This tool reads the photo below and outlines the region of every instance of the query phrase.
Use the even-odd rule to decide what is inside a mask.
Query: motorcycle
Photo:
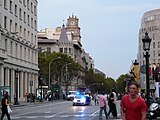
[[[148,110],[149,116],[149,120],[153,120],[154,118],[154,120],[158,117],[160,117],[160,105],[157,103],[151,103]]]

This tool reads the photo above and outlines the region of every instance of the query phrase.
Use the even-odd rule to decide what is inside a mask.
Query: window
[[[158,56],[160,56],[160,50],[158,50]]]
[[[51,53],[51,48],[49,47],[47,47],[47,52],[50,53]]]
[[[34,42],[35,40],[35,45],[37,45],[37,41],[36,43],[37,39],[37,36],[35,34]]]
[[[18,53],[17,55],[18,49],[18,45],[16,43],[15,48],[16,46],[15,51],[15,55],[17,59]]]
[[[153,40],[155,40],[155,34],[153,34]]]
[[[33,64],[34,59],[33,61],[34,58],[34,54],[32,50],[32,56],[31,61]]]
[[[7,29],[7,18],[8,17],[4,16],[4,28]]]
[[[71,53],[72,52],[70,47],[69,49],[69,53]]]
[[[12,40],[10,43],[10,53],[12,56],[13,53],[13,49]]]
[[[29,10],[29,0],[27,0],[27,7]]]
[[[64,53],[67,53],[67,48],[64,48]]]
[[[37,14],[36,11],[37,13],[37,8],[38,7],[34,6],[34,14],[36,15]]]
[[[22,37],[22,26],[20,26],[20,37]]]
[[[33,43],[33,32],[31,35],[31,43]]]
[[[22,59],[22,46],[20,46],[20,59]]]
[[[155,42],[153,42],[153,48],[155,48]]]
[[[4,8],[7,8],[7,0],[4,0]]]
[[[36,31],[37,29],[37,24],[36,19],[34,23],[35,25],[34,26]]]
[[[12,20],[10,20],[10,32],[12,32]]]
[[[10,12],[12,12],[12,0],[10,0]]]
[[[26,0],[23,0],[23,5],[26,6]]]
[[[30,24],[30,18],[28,14],[28,19],[27,22],[29,26]]]
[[[153,57],[155,57],[155,51],[153,51]]]
[[[160,64],[160,59],[158,59],[158,63]]]
[[[31,26],[33,29],[33,18],[31,18]]]
[[[35,56],[34,63],[36,63],[37,53],[35,51]]]
[[[31,1],[31,12],[33,12],[33,3]]]
[[[17,5],[15,5],[15,16],[17,16]]]
[[[26,13],[25,11],[23,17],[24,15],[24,21],[26,24]]]
[[[17,32],[17,23],[15,23],[15,32]]]
[[[24,48],[24,60],[26,60],[26,48]]]
[[[28,31],[28,41],[30,41],[30,31]]]
[[[28,60],[30,63],[30,49],[28,49]]]
[[[26,29],[24,27],[24,38],[26,41]]]
[[[160,42],[158,42],[158,48],[160,48]]]
[[[61,48],[59,49],[62,54],[63,52],[63,48]]]
[[[21,21],[22,19],[22,9],[20,7],[19,12],[19,17]]]
[[[7,52],[7,39],[5,39],[5,49]]]

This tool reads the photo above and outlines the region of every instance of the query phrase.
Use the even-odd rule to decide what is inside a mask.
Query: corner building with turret
[[[144,38],[145,34],[145,32],[148,32],[149,37],[152,39],[150,47],[149,55],[150,54],[149,60],[150,68],[150,86],[151,89],[155,89],[154,82],[156,81],[153,78],[153,70],[157,67],[159,67],[160,61],[160,9],[154,9],[156,10],[152,10],[145,13],[144,14],[141,20],[141,27],[139,31],[139,36],[138,49],[138,53],[137,57],[139,64],[139,68],[140,72],[143,68],[141,67],[146,64],[146,62],[144,57],[145,51],[144,53],[142,39]],[[145,79],[146,74],[139,72],[139,81],[142,89],[145,89],[146,83],[146,77]]]

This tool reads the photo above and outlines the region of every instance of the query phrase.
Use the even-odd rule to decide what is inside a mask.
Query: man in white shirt
[[[117,118],[117,112],[116,105],[117,97],[116,93],[114,89],[112,89],[112,93],[114,97],[114,101],[113,105],[114,103],[113,108],[114,113],[113,114],[114,118]]]

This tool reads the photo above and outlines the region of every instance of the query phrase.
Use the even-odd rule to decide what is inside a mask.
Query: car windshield
[[[77,99],[81,99],[85,96],[76,96]]]

